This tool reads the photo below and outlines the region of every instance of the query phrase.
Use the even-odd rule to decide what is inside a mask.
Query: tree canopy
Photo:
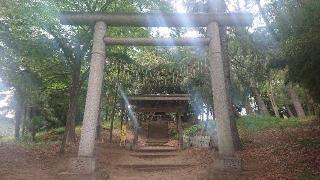
[[[3,2],[0,11],[0,77],[7,86],[13,87],[16,118],[21,119],[25,116],[23,112],[30,112],[29,118],[41,116],[41,128],[61,127],[70,124],[71,134],[76,124],[81,123],[84,107],[92,41],[92,27],[84,26],[68,26],[60,24],[59,13],[65,11],[103,12],[107,13],[120,12],[152,12],[156,11],[175,12],[174,4],[169,1],[143,0],[133,1],[76,1],[72,0],[54,1],[11,0]],[[246,108],[247,114],[256,112],[268,115],[283,116],[289,116],[289,112],[293,111],[293,115],[299,115],[301,111],[307,111],[310,115],[316,113],[320,100],[319,63],[320,31],[319,26],[320,10],[320,3],[316,0],[295,1],[273,0],[262,5],[259,0],[247,0],[244,6],[232,1],[225,1],[227,12],[231,8],[253,10],[256,6],[259,11],[255,12],[260,23],[260,27],[238,28],[227,28],[221,29],[225,34],[225,48],[224,53],[226,62],[230,60],[230,74],[232,104],[239,112]],[[152,47],[128,47],[114,46],[106,48],[107,58],[107,68],[105,69],[102,111],[102,118],[111,119],[113,109],[121,109],[121,100],[119,89],[129,95],[146,94],[159,94],[190,93],[194,99],[189,113],[200,115],[206,107],[213,115],[212,108],[213,104],[206,48],[176,47],[172,48]],[[143,37],[158,36],[154,29],[150,28],[122,27],[110,27],[107,32],[109,37]],[[207,12],[207,1],[187,1],[186,6],[187,12]],[[191,29],[175,28],[170,30],[171,37],[181,37]],[[205,28],[191,30],[199,32],[200,36],[205,36]],[[120,112],[114,115],[120,117]]]

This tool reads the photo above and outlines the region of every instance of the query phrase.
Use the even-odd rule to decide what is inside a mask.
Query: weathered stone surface
[[[235,149],[233,144],[231,128],[231,119],[229,111],[227,92],[224,74],[224,68],[222,59],[221,48],[221,42],[219,32],[219,26],[217,22],[213,22],[208,25],[207,32],[208,35],[211,39],[209,46],[208,57],[210,65],[210,72],[212,87],[214,108],[214,112],[217,120],[217,130],[219,153],[220,155],[233,156],[235,152]]]
[[[210,180],[236,180],[240,179],[240,174],[239,172],[235,172],[219,171],[215,171],[211,173],[209,177]]]
[[[96,166],[96,159],[93,157],[74,157],[76,158],[71,158],[69,161],[70,171],[75,174],[93,174],[95,172]]]
[[[125,147],[125,149],[129,150],[133,150],[134,146],[133,148],[133,143],[129,142],[126,142]]]
[[[241,165],[241,159],[235,156],[218,156],[215,158],[214,165],[214,170],[217,171],[240,171],[242,170]]]
[[[105,45],[103,39],[105,35],[106,31],[106,24],[103,22],[97,22],[94,28],[94,33],[92,53],[88,83],[88,88],[87,92],[83,123],[82,128],[78,154],[80,156],[87,157],[91,157],[94,155],[94,151],[96,134],[96,129],[98,122],[98,117],[100,104],[102,84],[103,80],[104,69],[105,59]]]
[[[185,136],[184,134],[183,139],[183,149],[185,149],[191,146],[191,140],[189,136]]]
[[[214,163],[213,168],[210,169],[209,174],[210,179],[219,180],[232,180],[239,179],[239,177],[242,171],[242,166],[241,159],[235,156],[216,156],[214,160]]]
[[[182,147],[186,148],[192,146],[192,147],[203,148],[209,148],[210,142],[210,136],[197,136],[191,137],[187,136],[183,136],[183,142],[184,146]]]
[[[97,172],[90,174],[79,174],[67,172],[62,172],[64,173],[59,173],[59,176],[57,180],[105,180],[109,178],[110,177],[106,174],[102,172]]]

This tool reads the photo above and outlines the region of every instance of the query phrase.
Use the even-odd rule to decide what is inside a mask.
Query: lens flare
[[[132,120],[133,124],[135,128],[139,128],[140,126],[136,116],[132,109],[132,106],[131,106],[127,97],[127,96],[122,89],[122,88],[119,84],[119,90],[121,95],[123,99],[125,104],[125,109],[126,107],[129,117],[129,119]]]

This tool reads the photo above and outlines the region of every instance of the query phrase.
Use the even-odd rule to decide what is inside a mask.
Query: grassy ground
[[[310,121],[313,117],[305,118],[307,119],[290,118],[286,119],[269,116],[252,115],[250,116],[244,116],[240,118],[237,122],[237,124],[238,128],[242,129],[246,129],[250,131],[251,132],[253,132],[275,128],[281,129],[282,128],[297,127],[302,125]]]
[[[303,126],[309,123],[315,118],[313,117],[308,117],[304,119],[294,118],[290,118],[286,119],[269,116],[253,115],[249,116],[244,116],[237,120],[237,125],[241,140],[243,144],[247,143],[252,141],[253,136],[257,133],[271,129],[276,129],[281,131],[287,128],[294,128]]]

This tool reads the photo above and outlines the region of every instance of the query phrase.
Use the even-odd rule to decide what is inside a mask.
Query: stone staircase
[[[144,159],[150,159],[165,158],[174,157],[178,155],[175,153],[170,153],[172,152],[166,153],[167,152],[157,153],[150,152],[146,152],[144,153],[134,153],[130,154],[130,156],[135,157],[141,158]]]
[[[118,165],[118,167],[123,168],[129,168],[137,171],[148,172],[153,172],[162,171],[166,170],[167,171],[180,169],[188,167],[190,167],[190,165],[186,164],[128,164],[124,165]]]
[[[175,147],[160,145],[162,146],[151,146],[141,147],[129,154],[125,162],[119,162],[116,166],[121,172],[126,173],[130,172],[131,176],[130,177],[126,176],[123,179],[160,179],[165,176],[171,176],[163,179],[175,179],[174,177],[176,173],[175,172],[181,171],[187,168],[191,168],[196,165],[193,163],[182,160],[178,151]],[[118,179],[122,179],[120,176],[117,176]],[[179,177],[175,178],[179,180]]]
[[[167,142],[168,144],[168,138],[148,138],[146,142],[147,146],[164,146]]]

